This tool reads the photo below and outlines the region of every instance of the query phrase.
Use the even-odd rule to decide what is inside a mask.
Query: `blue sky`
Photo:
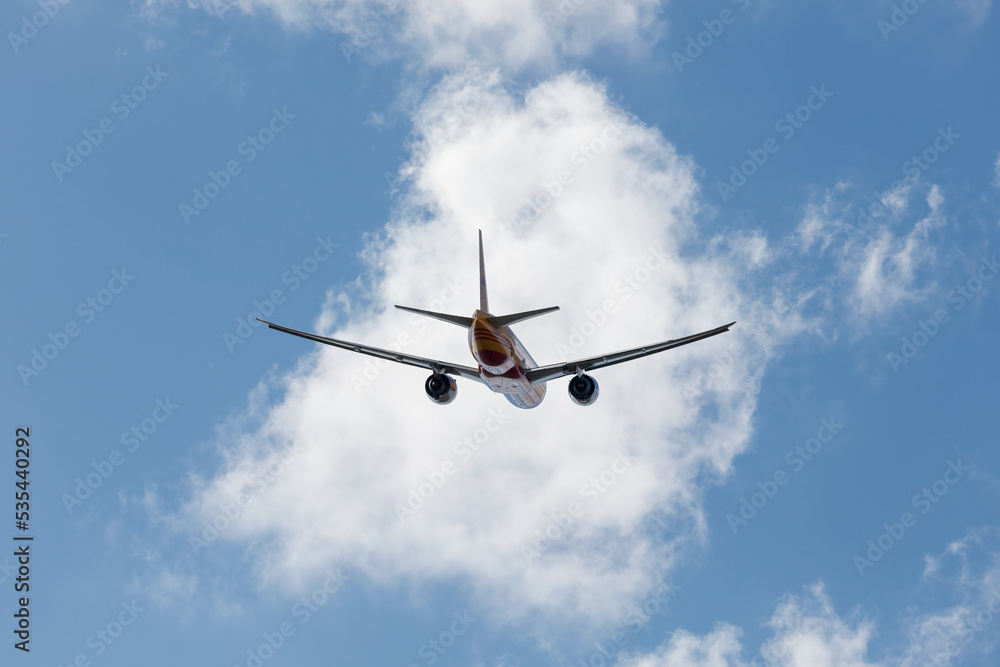
[[[4,6],[6,112],[0,233],[6,327],[1,395],[11,450],[17,426],[31,428],[31,652],[23,655],[8,634],[5,661],[44,665],[622,665],[994,665],[1000,631],[1000,522],[997,515],[997,247],[1000,174],[997,13],[988,0],[917,3],[747,1],[680,4],[647,0],[376,2],[365,0],[88,3],[52,1]],[[456,402],[437,407],[420,394],[423,375],[243,324],[258,312],[286,326],[471,364],[463,332],[398,313],[393,303],[468,315],[476,306],[477,229],[484,232],[491,304],[497,313],[560,305],[561,311],[514,327],[541,364],[672,338],[738,320],[732,333],[679,350],[596,373],[602,398],[588,409],[571,404],[559,379],[539,409],[523,411],[461,379]],[[13,613],[16,601],[10,557],[0,559],[3,608]],[[404,520],[398,510],[423,483],[445,480]],[[3,494],[14,509],[13,451]],[[574,502],[583,510],[560,528]]]

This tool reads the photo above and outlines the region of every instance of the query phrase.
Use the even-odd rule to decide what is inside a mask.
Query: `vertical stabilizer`
[[[482,233],[479,229],[479,259],[480,281],[480,310],[488,313],[489,311],[486,280],[483,248]]]

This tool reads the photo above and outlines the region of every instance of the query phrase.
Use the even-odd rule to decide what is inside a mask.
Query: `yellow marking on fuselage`
[[[489,322],[489,313],[477,309],[473,316],[473,323],[469,331],[469,339],[470,349],[479,366],[480,377],[494,392],[502,394],[516,407],[530,409],[540,404],[546,393],[545,381],[533,384],[528,381],[526,375],[526,368],[534,366],[534,362],[529,363],[529,357],[510,329],[506,327],[498,329]],[[480,358],[480,350],[488,355],[491,352],[502,354],[502,358],[500,367],[487,367]],[[523,350],[524,357],[518,350]]]
[[[518,376],[523,377],[525,364],[523,359],[518,355],[514,343],[503,333],[491,324],[488,319],[489,314],[477,309],[473,316],[473,323],[469,333],[470,350],[482,369],[492,375],[503,375],[516,368]]]

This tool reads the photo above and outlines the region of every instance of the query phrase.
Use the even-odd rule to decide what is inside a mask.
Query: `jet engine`
[[[593,404],[597,399],[599,395],[599,386],[595,379],[588,375],[583,374],[573,377],[570,381],[568,387],[568,392],[572,400],[576,403],[584,406]]]
[[[434,373],[425,381],[425,390],[427,395],[433,402],[443,405],[451,403],[457,397],[457,387],[454,379],[445,374]]]

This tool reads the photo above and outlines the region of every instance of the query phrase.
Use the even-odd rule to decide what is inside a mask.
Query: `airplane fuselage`
[[[532,383],[527,379],[525,371],[538,366],[509,326],[495,327],[490,321],[491,314],[477,309],[473,315],[473,323],[469,330],[469,341],[470,349],[479,366],[479,373],[484,383],[497,393],[501,393],[514,405],[521,408],[531,408],[539,405],[545,395],[546,387],[544,382]]]

